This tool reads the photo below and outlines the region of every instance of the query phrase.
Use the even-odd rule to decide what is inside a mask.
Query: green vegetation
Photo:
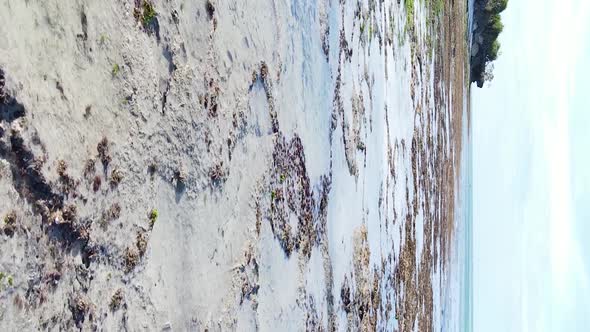
[[[107,40],[109,40],[108,36],[104,33],[103,32],[100,36],[99,42],[102,46],[103,45],[105,44]]]
[[[414,0],[404,0],[404,5],[406,13],[406,30],[412,29],[414,26]]]
[[[14,225],[16,222],[16,212],[14,211],[10,211],[10,212],[6,214],[3,220],[6,225]]]
[[[493,79],[491,63],[497,59],[500,53],[500,44],[497,39],[504,27],[499,14],[506,9],[508,0],[488,0],[484,6],[476,7],[475,19],[475,23],[478,27],[474,33],[473,52],[471,62],[471,82],[477,82],[478,87],[482,87],[485,81]]]
[[[152,209],[149,214],[149,220],[150,228],[153,228],[158,218],[158,210],[156,209]]]
[[[491,0],[487,3],[486,8],[486,10],[491,13],[500,13],[506,9],[507,8],[508,0]]]
[[[115,311],[120,308],[122,302],[124,297],[122,289],[118,289],[113,295],[109,304],[109,309],[110,307],[111,311]]]
[[[11,287],[13,287],[14,283],[14,279],[12,275],[8,275],[4,272],[0,272],[0,289],[4,289],[4,285],[3,280],[6,278],[8,286]]]
[[[435,47],[438,40],[437,38],[432,38],[438,36],[435,30],[439,27],[440,20],[444,12],[445,0],[422,0],[428,12],[428,16],[425,21],[428,32],[425,35],[425,43],[427,47],[427,53],[429,57],[433,56]]]
[[[430,0],[431,2],[431,6],[433,14],[438,17],[443,13],[444,7],[444,0]]]
[[[142,23],[144,27],[148,27],[153,21],[157,15],[152,3],[146,0],[144,0],[143,3],[142,7],[143,11],[141,18]]]
[[[117,76],[118,72],[119,74],[120,69],[119,65],[116,63],[114,63],[112,68],[112,72],[111,72],[113,77]]]
[[[497,40],[494,40],[490,48],[490,50],[488,56],[489,60],[492,61],[496,60],[499,54],[500,44]]]

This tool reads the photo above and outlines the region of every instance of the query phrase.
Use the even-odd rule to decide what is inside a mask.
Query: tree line
[[[504,27],[499,14],[507,8],[508,0],[476,0],[474,6],[473,38],[472,42],[471,63],[471,82],[476,82],[478,87],[483,87],[484,82],[493,80],[493,63],[498,57],[500,50],[500,45],[498,38]]]

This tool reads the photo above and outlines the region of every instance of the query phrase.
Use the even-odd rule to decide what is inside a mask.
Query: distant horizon
[[[585,331],[590,324],[588,312],[590,293],[588,278],[590,255],[590,227],[587,222],[590,211],[590,197],[589,162],[587,149],[589,145],[590,103],[587,97],[590,45],[590,3],[584,0],[542,1],[511,1],[502,16],[505,28],[500,37],[503,52],[495,62],[495,78],[482,89],[472,89],[474,127],[474,331]]]

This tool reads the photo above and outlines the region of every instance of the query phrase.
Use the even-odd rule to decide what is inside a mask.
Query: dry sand
[[[457,169],[465,94],[465,2],[448,2],[439,17],[417,0],[411,25],[401,1],[294,0],[220,1],[153,0],[153,8],[142,0],[114,1],[0,0],[0,216],[0,326],[2,330],[210,330],[366,330],[433,331],[448,326],[444,312],[450,298],[447,267],[453,229]]]

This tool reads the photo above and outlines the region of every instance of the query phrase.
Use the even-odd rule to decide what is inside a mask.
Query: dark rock
[[[211,2],[212,1],[207,1],[206,5],[206,9],[208,17],[210,20],[213,19],[214,14],[215,12],[215,8]]]

